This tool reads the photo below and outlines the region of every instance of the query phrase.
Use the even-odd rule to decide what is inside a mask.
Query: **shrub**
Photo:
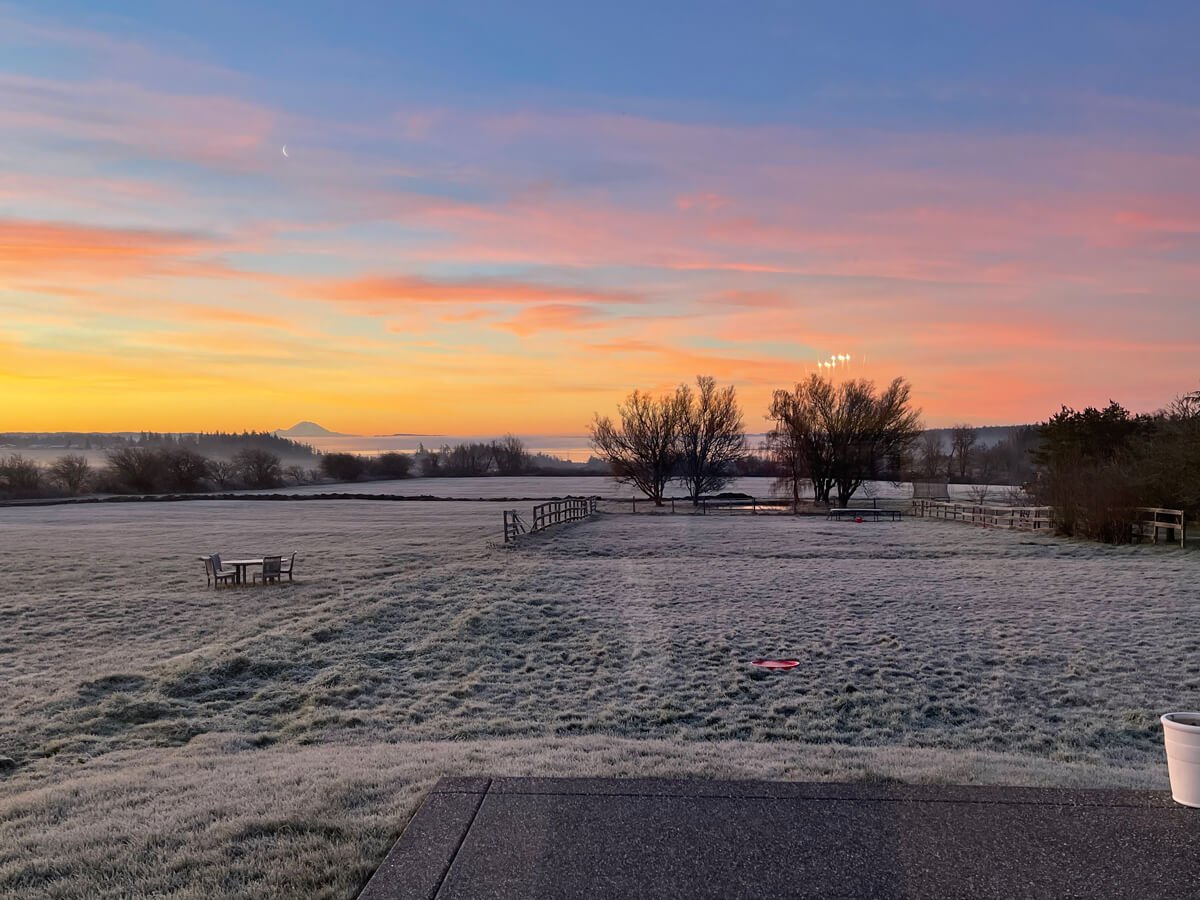
[[[70,454],[59,457],[49,469],[49,476],[63,488],[70,495],[80,494],[91,479],[92,469],[86,458],[82,455]]]
[[[240,479],[247,487],[256,489],[278,487],[282,482],[282,465],[279,457],[270,451],[254,448],[248,448],[240,451],[231,459]]]
[[[320,466],[325,476],[335,481],[355,481],[362,477],[366,469],[366,464],[362,457],[348,453],[327,453],[322,456]]]
[[[0,491],[11,496],[34,496],[41,486],[42,476],[41,469],[35,461],[24,457],[19,454],[14,454],[4,459],[0,459]]]
[[[370,471],[372,475],[385,479],[401,479],[409,476],[412,465],[412,460],[409,456],[396,452],[386,452],[370,461]]]
[[[163,459],[159,453],[149,448],[129,446],[110,450],[107,455],[113,489],[137,493],[154,493],[160,490],[165,480]]]
[[[165,489],[189,493],[201,491],[211,475],[211,465],[208,459],[195,451],[184,447],[163,447],[157,451],[160,458]]]

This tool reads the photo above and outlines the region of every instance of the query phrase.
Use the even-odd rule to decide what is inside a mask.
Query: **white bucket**
[[[1174,712],[1161,715],[1173,799],[1182,805],[1200,808],[1200,712]]]

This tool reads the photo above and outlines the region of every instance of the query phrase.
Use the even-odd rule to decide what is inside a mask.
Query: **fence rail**
[[[506,544],[514,542],[521,534],[537,532],[558,524],[586,519],[597,511],[598,497],[569,497],[563,499],[550,501],[534,506],[532,511],[531,526],[527,527],[525,522],[516,510],[505,510],[504,515],[504,540]]]
[[[553,500],[533,507],[532,531],[536,532],[556,524],[585,519],[596,511],[596,498],[566,498],[561,500]]]
[[[504,510],[504,543],[506,544],[514,542],[518,536],[527,532],[527,529],[524,521],[516,510]]]
[[[1186,535],[1185,515],[1183,510],[1159,508],[1139,508],[1135,511],[1141,516],[1133,525],[1134,536],[1139,539],[1148,535],[1153,543],[1157,544],[1160,531],[1164,533],[1164,539],[1173,543],[1178,543],[1181,549],[1185,547]]]
[[[1036,530],[1049,529],[1054,524],[1052,507],[1038,506],[1014,507],[914,499],[912,503],[913,514],[922,517],[973,523],[993,527],[1020,530]]]
[[[914,515],[930,518],[967,522],[995,527],[1022,530],[1037,530],[1053,528],[1054,522],[1052,507],[1011,507],[914,499],[911,506]],[[1132,525],[1134,539],[1150,538],[1156,544],[1160,537],[1183,548],[1186,544],[1185,511],[1177,509],[1140,507],[1135,510],[1139,518]]]

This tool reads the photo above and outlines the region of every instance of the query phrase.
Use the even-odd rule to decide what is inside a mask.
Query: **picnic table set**
[[[279,583],[285,574],[290,582],[293,578],[296,552],[288,554],[253,556],[231,559],[223,559],[220,553],[198,557],[204,562],[207,582],[214,587],[224,584],[246,584],[250,575],[250,583],[255,583],[261,580],[264,585],[270,582]],[[258,568],[257,572],[250,573],[251,568]]]

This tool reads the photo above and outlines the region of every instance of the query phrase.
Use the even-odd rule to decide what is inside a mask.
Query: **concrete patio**
[[[447,778],[436,785],[361,896],[361,900],[587,898],[753,898],[776,897],[865,898],[1011,898],[1015,897],[1196,898],[1200,892],[1194,861],[1200,857],[1200,812],[1175,805],[1166,792],[1105,791],[880,784],[730,782],[652,779]]]

